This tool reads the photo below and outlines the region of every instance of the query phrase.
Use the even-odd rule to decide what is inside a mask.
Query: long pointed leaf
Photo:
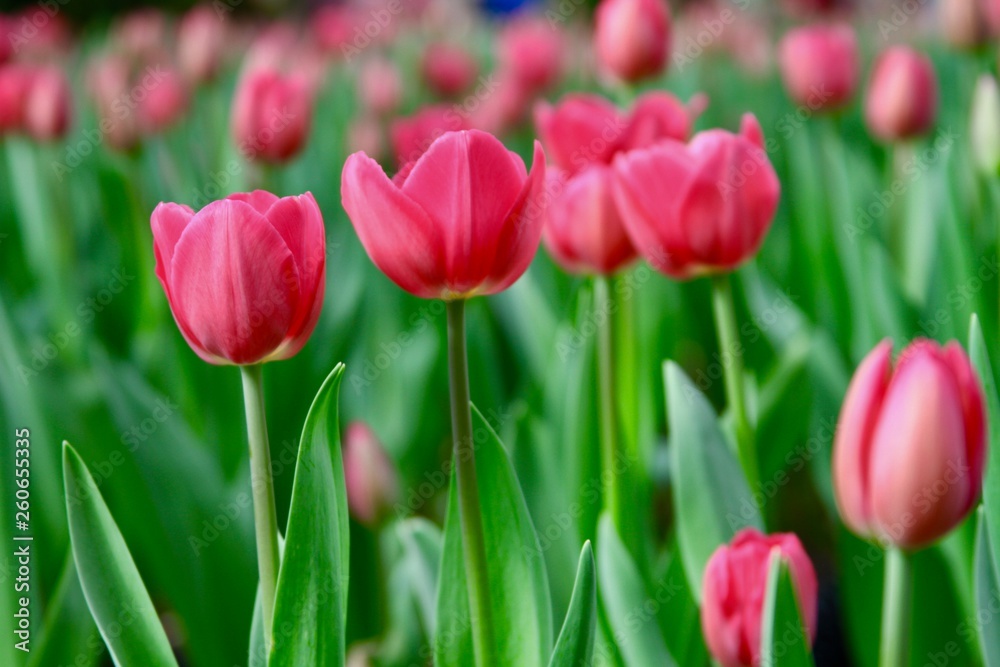
[[[597,607],[595,566],[591,544],[588,540],[583,546],[579,560],[575,583],[568,610],[548,667],[587,667],[592,664],[596,631]]]

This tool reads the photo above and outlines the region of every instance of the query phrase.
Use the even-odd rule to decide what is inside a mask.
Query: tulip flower
[[[364,106],[376,115],[385,115],[390,114],[398,108],[402,97],[402,83],[398,68],[389,60],[382,58],[376,58],[365,63],[360,72],[358,84],[359,96]]]
[[[794,102],[813,111],[831,110],[841,108],[851,100],[857,87],[859,67],[859,58],[855,32],[850,26],[842,24],[812,26],[794,29],[784,36],[779,48],[779,59],[784,86]]]
[[[865,113],[865,117],[870,130],[876,137],[885,141],[895,141],[909,139],[926,133],[935,121],[938,103],[937,79],[931,62],[927,57],[905,46],[896,46],[888,49],[878,57],[869,82]]]
[[[996,80],[990,75],[984,74],[978,80],[972,102],[972,113],[970,125],[971,149],[977,165],[984,176],[994,177],[1000,174],[1000,93]]]
[[[30,73],[25,66],[16,64],[0,65],[0,135],[20,130],[24,123],[24,109],[23,100],[30,84]]]
[[[244,194],[236,194],[210,204],[197,212],[181,204],[161,203],[151,215],[157,272],[178,327],[189,345],[203,360],[215,364],[248,365],[293,357],[306,343],[318,319],[325,287],[325,233],[321,214],[312,194],[281,198],[262,190]]]
[[[233,105],[231,124],[234,139],[242,154],[248,159],[260,159],[267,162],[280,163],[290,160],[302,150],[310,130],[312,109],[312,93],[304,77],[298,75],[284,76],[272,69],[251,69],[243,77],[238,86]]]
[[[63,137],[69,125],[71,101],[71,93],[69,84],[64,73],[54,66],[38,67],[30,76],[24,101],[23,120],[26,132],[38,141],[50,141]]]
[[[443,97],[449,97],[457,95],[468,89],[474,83],[479,71],[478,64],[472,56],[462,48],[442,43],[437,43],[429,46],[424,53],[421,68],[423,78],[432,91]]]
[[[600,67],[613,76],[626,82],[634,82],[660,74],[664,70],[670,49],[670,37],[671,21],[668,6],[661,0],[602,0],[595,13],[595,48]]]
[[[987,13],[986,0],[943,0],[938,6],[940,23],[945,40],[954,47],[965,49],[973,49],[982,45],[989,39],[991,31]]]
[[[729,545],[720,546],[710,558],[704,572],[701,614],[702,629],[710,654],[724,667],[753,667],[760,664],[763,607],[768,581],[769,566],[772,553],[776,549],[787,562],[810,644],[816,635],[818,606],[818,586],[814,567],[796,535],[789,533],[764,535],[751,527],[740,531]]]
[[[780,186],[775,172],[763,149],[763,134],[755,118],[748,113],[743,119],[740,134],[734,134],[721,130],[711,130],[695,135],[689,144],[665,140],[648,147],[618,154],[614,161],[615,175],[614,192],[625,226],[638,250],[659,270],[674,278],[685,279],[699,275],[731,271],[755,254],[763,241],[775,214],[780,194]]]
[[[563,75],[565,60],[565,54],[568,48],[564,34],[560,31],[553,28],[547,20],[539,18],[523,18],[512,20],[503,27],[497,37],[497,47],[498,69],[508,75],[526,93],[525,97],[530,97],[555,85]]]
[[[846,524],[861,536],[878,538],[907,549],[923,547],[948,533],[963,520],[975,503],[981,491],[985,450],[985,417],[982,392],[977,378],[962,348],[954,341],[943,347],[926,339],[913,342],[902,354],[894,370],[891,359],[892,343],[887,340],[878,345],[859,366],[844,400],[834,444],[833,475],[838,507]]]
[[[145,91],[145,96],[138,108],[138,126],[144,134],[153,134],[163,131],[175,123],[183,114],[188,107],[189,97],[187,86],[177,72],[169,68],[160,68],[157,74],[157,81]]]
[[[554,194],[546,209],[546,219],[542,239],[547,249],[560,266],[572,273],[612,275],[635,259],[637,254],[625,230],[612,192],[613,174],[611,167],[596,163],[569,177],[556,167],[548,173],[549,186],[546,191]]]
[[[476,130],[445,133],[416,161],[390,181],[376,161],[362,153],[354,153],[346,161],[342,181],[342,202],[371,260],[393,281],[408,292],[424,298],[464,299],[477,294],[493,294],[507,288],[526,270],[538,246],[542,227],[541,202],[544,179],[544,154],[536,141],[532,170],[526,171],[523,161],[492,136]]]
[[[206,5],[197,6],[186,13],[179,24],[177,34],[177,49],[179,66],[188,81],[199,83],[211,81],[217,73],[221,63],[227,39],[226,22],[220,19],[212,8]]]
[[[348,426],[344,440],[343,458],[345,481],[349,510],[358,521],[370,527],[376,526],[388,513],[399,494],[399,482],[396,470],[384,448],[371,428],[363,422],[354,422]]]

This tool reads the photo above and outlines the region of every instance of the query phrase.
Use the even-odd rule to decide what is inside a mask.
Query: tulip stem
[[[712,284],[714,313],[720,346],[720,360],[722,364],[728,405],[732,412],[734,422],[738,454],[741,465],[752,492],[756,492],[760,486],[759,473],[755,437],[748,420],[745,402],[743,355],[744,349],[739,340],[737,322],[732,292],[731,279],[729,273],[713,277]]]
[[[592,313],[597,325],[597,377],[598,387],[602,473],[601,477],[604,509],[611,517],[620,534],[622,533],[620,508],[621,492],[619,475],[615,471],[619,448],[615,402],[615,384],[613,354],[612,317],[611,291],[606,277],[594,276],[594,308]]]
[[[276,509],[263,394],[262,365],[256,364],[241,367],[248,432],[252,490],[265,646],[269,653],[272,643],[272,620],[280,558]]]
[[[909,664],[909,635],[912,583],[912,563],[909,555],[897,547],[888,547],[886,554],[886,565],[882,617],[882,630],[880,660],[881,667],[893,667]]]
[[[497,664],[493,657],[495,644],[494,640],[488,576],[486,568],[487,559],[477,478],[472,426],[465,327],[465,300],[460,299],[447,302],[448,343],[450,395],[456,477],[464,561],[468,590],[475,657],[477,667],[490,667]]]

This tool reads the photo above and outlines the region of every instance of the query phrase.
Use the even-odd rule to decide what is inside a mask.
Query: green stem
[[[909,664],[909,637],[912,578],[911,561],[909,555],[895,547],[889,547],[886,553],[886,566],[882,618],[882,630],[880,660],[881,667],[896,667]]]
[[[450,395],[457,487],[465,569],[469,598],[474,650],[478,667],[490,667],[495,664],[493,630],[488,575],[486,567],[487,560],[476,470],[471,414],[465,327],[465,301],[461,299],[447,302],[448,343]]]
[[[743,348],[739,341],[737,323],[731,285],[731,279],[729,274],[713,276],[713,306],[720,345],[720,360],[723,366],[727,402],[733,414],[739,460],[752,492],[756,492],[760,486],[759,472],[755,439],[747,416],[744,392]]]
[[[272,641],[272,620],[280,558],[276,509],[263,394],[262,365],[241,366],[249,441],[251,478],[264,634],[265,646],[269,652]]]
[[[621,535],[621,492],[619,475],[614,472],[619,448],[618,438],[614,388],[615,384],[613,356],[613,344],[611,315],[613,310],[608,280],[602,276],[596,276],[594,280],[594,307],[592,313],[597,325],[597,375],[599,402],[600,434],[602,469],[602,492],[604,510],[609,513]]]

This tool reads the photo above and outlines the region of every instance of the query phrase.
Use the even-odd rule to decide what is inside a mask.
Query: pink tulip
[[[443,43],[437,43],[429,45],[424,53],[421,67],[423,79],[435,94],[444,97],[449,97],[457,95],[468,89],[474,82],[479,72],[479,66],[475,59],[463,48]]]
[[[351,513],[359,522],[373,528],[388,515],[399,494],[399,481],[395,467],[375,434],[367,424],[357,421],[350,424],[347,428],[344,440],[343,460],[348,506]]]
[[[462,115],[450,105],[431,105],[423,108],[412,116],[394,119],[390,127],[390,136],[398,166],[403,166],[418,159],[431,145],[434,141],[447,132],[471,129],[469,119]]]
[[[299,75],[284,76],[271,69],[257,69],[246,72],[238,85],[233,105],[231,122],[234,140],[245,158],[277,163],[286,162],[298,154],[305,144],[311,124],[312,96],[308,83]]]
[[[782,76],[786,90],[794,102],[813,111],[830,110],[840,108],[847,104],[854,95],[858,82],[859,58],[854,29],[844,23],[797,28],[786,34],[779,47],[779,58]]]
[[[568,49],[565,36],[561,31],[554,29],[547,20],[539,17],[514,19],[502,28],[497,38],[498,69],[511,77],[530,97],[555,85],[563,75],[565,55]]]
[[[703,107],[703,96],[697,96],[687,108],[666,92],[652,91],[638,97],[630,114],[626,115],[604,98],[595,95],[575,93],[567,95],[554,107],[542,101],[536,109],[536,124],[538,133],[554,163],[565,171],[572,173],[590,164],[610,164],[617,152],[643,147],[664,139],[687,140],[694,120]]]
[[[942,537],[959,524],[975,504],[981,490],[986,446],[984,400],[977,376],[962,348],[953,341],[944,346],[925,340],[917,340],[905,349],[893,370],[892,343],[888,339],[877,346],[859,366],[844,398],[834,444],[833,477],[838,507],[845,523],[860,535],[878,538],[907,549],[922,547]]]
[[[178,27],[177,40],[178,61],[181,70],[189,81],[199,83],[211,81],[216,75],[219,69],[227,42],[226,21],[221,17],[208,5],[201,5],[192,9],[185,14]]]
[[[570,176],[555,168],[549,170],[547,192],[551,194],[551,200],[546,208],[545,223],[542,239],[547,250],[564,270],[572,273],[612,275],[635,259],[637,254],[626,232],[613,196],[612,188],[614,175],[610,166],[594,164]]]
[[[670,35],[671,21],[668,6],[661,0],[602,0],[595,13],[595,48],[600,67],[610,74],[627,82],[634,82],[660,74],[664,70],[670,49]]]
[[[167,20],[165,15],[161,10],[153,8],[144,8],[133,11],[120,19],[114,31],[113,36],[120,51],[129,57],[138,60],[144,60],[150,57],[155,58],[166,41],[167,27]]]
[[[729,545],[720,546],[709,559],[704,573],[701,615],[702,630],[711,655],[724,667],[752,667],[760,664],[763,605],[767,588],[770,560],[775,549],[787,562],[810,643],[816,638],[818,607],[818,585],[814,567],[796,535],[792,533],[764,535],[751,527],[740,531]]]
[[[250,193],[240,193],[212,203],[197,212],[186,206],[172,203],[159,203],[151,217],[157,273],[166,295],[176,322],[187,343],[203,360],[215,364],[247,365],[293,357],[306,343],[318,320],[325,290],[325,232],[320,210],[311,194],[281,198],[261,190]]]
[[[688,145],[668,140],[615,156],[615,199],[632,242],[657,270],[677,279],[733,270],[757,252],[775,215],[780,194],[780,183],[763,147],[763,136],[759,124],[751,114],[745,114],[739,135],[717,129],[698,133]]]
[[[360,99],[365,108],[378,115],[386,115],[396,111],[402,99],[402,83],[399,71],[392,61],[382,58],[377,58],[367,61],[363,66],[359,75],[358,87]]]
[[[348,5],[325,4],[315,11],[310,21],[310,25],[316,41],[325,52],[340,57],[345,56],[345,51],[356,37],[355,28],[360,26],[363,21],[363,13],[356,7]]]
[[[138,124],[144,134],[153,134],[163,131],[175,123],[184,113],[188,107],[189,97],[187,87],[178,73],[170,68],[162,67],[158,69],[156,82],[144,90],[144,96],[138,107]]]
[[[544,153],[536,141],[531,171],[527,171],[522,160],[493,136],[477,130],[445,133],[417,160],[390,180],[376,162],[363,153],[351,154],[344,167],[341,192],[343,204],[369,257],[389,278],[406,291],[423,298],[456,299],[504,291],[525,272],[537,249],[541,236],[545,176]]]
[[[15,64],[0,65],[0,135],[13,132],[20,131],[24,124],[24,106],[23,101],[30,85],[30,72],[26,66]]]
[[[987,0],[945,0],[939,4],[939,19],[945,40],[953,46],[966,49],[973,49],[983,45],[990,37],[991,29],[988,13]]]
[[[905,46],[896,46],[888,49],[880,55],[876,62],[869,82],[865,113],[866,120],[870,130],[875,136],[885,141],[894,141],[908,139],[924,134],[933,126],[936,118],[938,102],[938,87],[933,65],[927,57]]]
[[[50,141],[64,137],[69,124],[71,101],[71,93],[69,83],[64,73],[56,67],[49,66],[37,68],[31,73],[24,103],[23,119],[26,132],[38,141]]]

